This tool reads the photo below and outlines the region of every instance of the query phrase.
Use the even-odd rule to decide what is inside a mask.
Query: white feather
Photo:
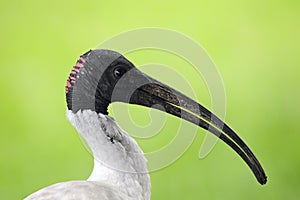
[[[100,114],[90,110],[79,111],[75,114],[71,111],[67,111],[67,117],[71,123],[77,130],[81,136],[86,141],[92,152],[94,157],[94,168],[90,176],[87,181],[73,181],[55,184],[40,190],[24,199],[26,200],[35,200],[60,199],[64,200],[75,199],[101,199],[106,200],[131,199],[146,200],[150,199],[150,180],[146,165],[146,159],[143,153],[134,139],[133,139],[115,123],[113,119],[106,115]]]

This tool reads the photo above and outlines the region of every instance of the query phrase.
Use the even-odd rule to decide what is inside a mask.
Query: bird
[[[91,174],[87,180],[79,180],[57,183],[41,189],[25,198],[25,200],[38,200],[59,199],[64,200],[79,199],[126,200],[149,200],[151,195],[150,190],[151,186],[149,174],[147,168],[147,160],[137,142],[117,124],[115,120],[109,116],[108,107],[112,102],[120,102],[153,108],[185,120],[212,133],[232,148],[244,161],[252,171],[259,183],[263,185],[267,182],[267,177],[259,161],[245,143],[227,124],[206,108],[189,97],[140,71],[135,65],[118,52],[106,49],[94,49],[82,54],[69,75],[65,89],[67,106],[66,116],[71,123],[90,148],[94,159],[94,166]]]

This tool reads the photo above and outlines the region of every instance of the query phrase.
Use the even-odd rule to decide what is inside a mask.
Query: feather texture
[[[87,181],[72,181],[55,184],[40,190],[26,198],[25,200],[67,199],[88,199],[92,200],[97,199],[109,199],[113,200],[122,199],[133,199],[146,200],[150,199],[150,180],[146,165],[147,160],[135,140],[130,137],[126,132],[121,129],[111,117],[89,110],[78,111],[76,114],[68,110],[67,117],[71,123],[76,129],[89,146],[94,156],[94,168],[90,176]]]

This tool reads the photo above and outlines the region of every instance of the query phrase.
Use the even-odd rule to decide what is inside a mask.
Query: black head
[[[108,50],[91,50],[86,53],[82,55],[73,68],[67,81],[66,92],[66,96],[68,109],[73,111],[75,113],[80,110],[87,109],[95,111],[99,113],[107,114],[107,108],[109,104],[112,100],[111,96],[113,91],[116,84],[120,79],[123,75],[132,69],[135,68],[133,64],[126,59],[120,54],[116,52]]]
[[[140,71],[130,62],[120,54],[116,52],[108,50],[91,50],[80,57],[72,71],[68,79],[66,89],[67,105],[69,110],[76,114],[80,110],[89,109],[98,113],[107,114],[107,108],[110,103],[118,101],[150,107],[159,104],[160,106],[153,107],[188,121],[209,131],[218,137],[222,140],[238,153],[251,169],[260,183],[265,184],[267,180],[263,169],[258,161],[250,149],[244,142],[228,125],[207,109],[198,103],[172,88],[158,81],[153,79]]]

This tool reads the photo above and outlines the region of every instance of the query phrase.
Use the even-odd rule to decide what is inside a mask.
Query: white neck
[[[124,131],[117,125],[113,119],[106,115],[100,114],[90,110],[79,111],[75,114],[71,111],[67,110],[67,117],[71,123],[77,130],[87,143],[93,153],[94,159],[94,168],[88,180],[89,181],[95,181],[107,184],[117,188],[120,191],[125,193],[130,197],[137,199],[146,200],[150,199],[150,180],[146,164],[147,161],[137,143]]]

